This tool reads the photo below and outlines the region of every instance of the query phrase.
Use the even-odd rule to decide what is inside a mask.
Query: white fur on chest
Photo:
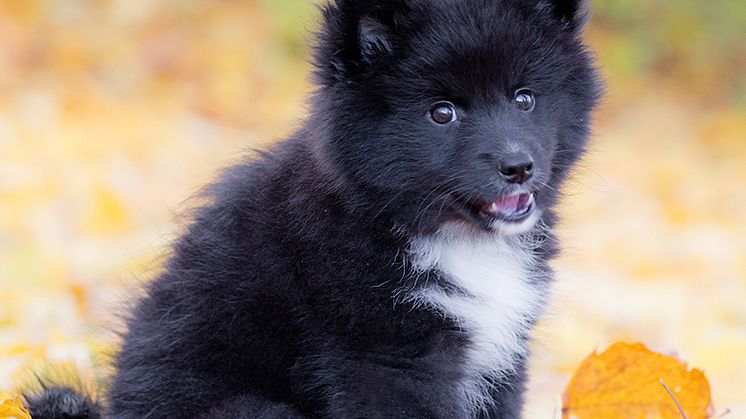
[[[543,289],[531,283],[531,274],[534,264],[534,258],[529,248],[516,238],[494,235],[476,235],[456,226],[449,226],[434,236],[413,241],[410,255],[416,269],[424,273],[434,270],[438,271],[462,292],[445,291],[442,287],[431,285],[409,295],[417,303],[431,306],[457,322],[467,334],[470,344],[466,351],[464,388],[464,395],[476,409],[491,403],[488,394],[490,383],[485,377],[499,380],[500,375],[511,371],[515,366],[516,358],[526,355],[525,336],[531,323],[539,313],[545,299]]]

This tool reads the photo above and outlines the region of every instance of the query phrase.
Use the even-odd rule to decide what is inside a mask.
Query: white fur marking
[[[469,295],[444,291],[441,287],[430,286],[409,295],[413,301],[433,307],[457,321],[468,334],[471,344],[466,353],[465,376],[462,387],[464,395],[474,410],[483,409],[493,401],[489,396],[490,383],[485,377],[499,380],[500,376],[514,368],[517,357],[526,355],[524,337],[531,321],[538,315],[545,298],[540,287],[529,283],[534,260],[531,250],[519,237],[508,237],[504,235],[471,232],[462,226],[452,224],[444,227],[434,236],[413,241],[411,251],[414,267],[423,274],[434,269],[444,274],[451,282]]]

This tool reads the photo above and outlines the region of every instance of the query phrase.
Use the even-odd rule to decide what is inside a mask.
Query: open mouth
[[[470,217],[481,223],[492,224],[497,221],[505,223],[518,224],[524,221],[531,216],[535,208],[535,194],[531,192],[523,192],[504,196],[487,201],[477,201],[465,202],[464,204]]]
[[[518,222],[526,218],[533,210],[535,199],[534,193],[521,193],[502,197],[485,203],[481,208],[481,212],[487,216],[505,221]]]

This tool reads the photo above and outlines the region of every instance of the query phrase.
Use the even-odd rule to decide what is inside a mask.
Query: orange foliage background
[[[116,312],[137,284],[153,276],[176,229],[176,213],[186,206],[183,201],[249,148],[264,147],[291,130],[304,113],[303,99],[309,91],[306,41],[318,15],[307,0],[0,0],[0,289],[0,389],[11,392],[42,359],[74,363],[91,376],[105,376],[106,354],[115,349]],[[576,173],[563,204],[561,234],[566,251],[557,263],[558,289],[552,312],[537,332],[527,417],[550,417],[559,407],[559,397],[575,366],[593,349],[621,339],[644,342],[662,352],[676,351],[710,378],[716,407],[733,409],[733,417],[746,417],[746,186],[746,37],[746,3],[731,0],[651,2],[639,0],[597,0],[587,39],[597,52],[609,89],[598,116],[592,149]]]

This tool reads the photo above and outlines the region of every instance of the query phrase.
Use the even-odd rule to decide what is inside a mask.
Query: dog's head
[[[374,198],[369,202],[395,212],[403,225],[431,231],[445,222],[459,220],[477,228],[509,234],[531,230],[543,213],[554,205],[559,187],[573,163],[580,157],[588,136],[589,117],[600,91],[592,61],[579,37],[587,13],[582,0],[338,0],[324,8],[324,22],[315,51],[316,79],[320,88],[314,100],[310,122],[326,132],[321,147],[324,159],[350,185]]]

